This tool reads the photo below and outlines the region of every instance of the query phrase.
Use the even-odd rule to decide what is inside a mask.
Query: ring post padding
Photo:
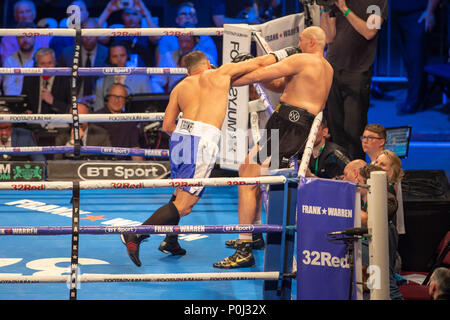
[[[297,188],[298,184],[296,180],[288,179],[286,184],[280,185],[269,185],[269,209],[266,214],[267,218],[267,224],[284,225],[295,225],[296,206],[297,198]],[[280,274],[289,274],[293,270],[288,270],[293,263],[294,250],[295,244],[295,234],[290,230],[285,232],[277,233],[268,233],[266,239],[267,247],[266,245],[264,260],[264,271],[269,272],[279,270]],[[263,300],[277,300],[290,299],[291,295],[292,278],[281,278],[274,280],[265,280],[263,286]],[[284,217],[281,211],[286,205],[286,216]],[[280,270],[280,266],[283,266],[284,270]],[[288,199],[285,205],[285,199]],[[286,194],[284,189],[287,188]]]
[[[371,172],[367,182],[370,186],[368,196],[368,229],[371,236],[369,239],[369,266],[367,271],[370,275],[373,273],[377,275],[376,280],[370,293],[370,300],[389,300],[389,250],[388,235],[387,202],[387,177],[384,171]]]

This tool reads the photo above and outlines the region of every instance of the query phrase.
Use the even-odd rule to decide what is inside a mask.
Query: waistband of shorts
[[[222,132],[217,128],[215,126],[198,121],[194,121],[182,118],[178,122],[176,127],[175,132],[182,134],[188,134],[194,136],[207,137],[211,139],[216,140],[220,139]]]
[[[296,107],[283,102],[280,102],[275,108],[275,112],[276,112],[283,118],[291,122],[296,123],[303,123],[308,122],[312,123],[315,119],[315,115],[300,107]]]

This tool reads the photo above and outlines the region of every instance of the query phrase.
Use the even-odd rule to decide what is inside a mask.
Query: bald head
[[[300,37],[300,48],[303,52],[308,53],[312,52],[317,51],[323,52],[323,50],[326,44],[326,36],[324,31],[322,28],[315,26],[310,27],[306,28],[301,32]]]
[[[344,178],[343,180],[351,182],[358,182],[359,169],[367,165],[365,161],[360,159],[356,159],[347,164],[345,168],[344,169]]]

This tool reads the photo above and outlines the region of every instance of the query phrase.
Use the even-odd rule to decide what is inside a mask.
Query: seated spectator
[[[381,152],[384,148],[386,141],[386,129],[382,126],[378,124],[368,124],[365,128],[361,137],[363,151],[366,153],[370,160],[370,163],[374,163],[377,157]]]
[[[105,107],[105,98],[108,93],[109,88],[115,83],[125,84],[129,91],[128,94],[140,94],[151,93],[152,89],[150,85],[150,77],[143,75],[112,75],[110,76],[106,76],[98,79],[96,85],[96,97],[93,109],[96,111]],[[109,55],[108,64],[117,67],[125,67],[129,60],[129,56],[126,44],[121,42],[122,43],[113,43],[109,48]]]
[[[79,63],[79,67],[105,67],[108,56],[108,48],[97,42],[99,37],[82,37],[81,42],[81,63]],[[90,106],[92,106],[95,100],[95,84],[98,77],[94,76],[82,76],[78,82],[77,93],[77,98]],[[73,67],[74,46],[64,48],[58,60],[58,67]],[[83,28],[98,28],[98,22],[93,18],[89,18],[80,26]]]
[[[430,278],[429,289],[429,293],[432,300],[450,300],[450,269],[443,267],[439,267],[434,270]]]
[[[321,178],[331,179],[342,175],[346,165],[349,161],[344,148],[332,142],[327,140],[329,133],[325,116],[317,132],[312,154],[309,163],[309,169],[313,176]]]
[[[112,146],[110,141],[108,131],[100,126],[93,123],[81,122],[79,128],[80,139],[83,146],[91,146],[110,147]],[[56,138],[55,143],[56,146],[73,146],[74,144],[73,128],[67,128],[61,130]],[[89,160],[98,160],[111,158],[111,157],[99,155],[86,155],[81,157],[82,159]],[[78,110],[78,114],[89,114],[89,110],[88,106],[82,103],[77,103]],[[55,154],[54,159],[56,160],[73,158],[73,154]],[[72,109],[71,107],[68,113],[72,115]]]
[[[31,131],[22,127],[14,126],[13,123],[6,122],[2,122],[0,125],[0,148],[15,147],[33,147],[37,145]],[[3,154],[1,160],[4,161],[6,160],[11,161],[45,161],[46,159],[43,154],[15,155],[9,155]],[[11,113],[8,107],[0,107],[0,114],[7,114]]]
[[[401,160],[396,154],[389,150],[382,150],[376,159],[376,165],[386,171],[388,181],[391,186],[395,187],[395,185],[401,181],[404,175],[404,173],[401,167]]]
[[[150,28],[158,28],[157,18],[152,17],[151,13],[145,5],[142,0],[133,0],[133,6],[124,8],[121,0],[110,0],[98,20],[100,27],[119,28],[141,28],[145,27]],[[130,56],[134,67],[138,67],[138,56],[144,62],[144,66],[153,67],[156,65],[156,50],[158,42],[161,38],[160,36],[151,36],[147,37],[139,36],[124,36],[117,39],[112,39],[113,43],[115,41],[121,41],[126,43],[131,53]],[[106,22],[111,14],[122,9],[122,14],[121,16],[123,24],[108,26]],[[102,43],[106,44],[111,41],[111,39],[106,38],[102,40]]]
[[[196,10],[192,2],[183,2],[178,7],[177,15],[175,21],[177,27],[186,28],[196,28],[198,21]],[[196,37],[194,50],[204,52],[211,64],[217,65],[217,48],[211,36],[203,35]],[[161,66],[165,66],[161,60],[164,55],[175,51],[180,48],[179,41],[176,36],[172,35],[162,37],[158,44],[158,61],[157,65]]]
[[[401,160],[396,154],[389,150],[383,150],[378,156],[376,160],[376,165],[383,169],[386,173],[389,186],[389,191],[396,195],[398,203],[398,208],[394,222],[397,228],[399,234],[405,234],[404,213],[403,206],[402,193],[401,182],[404,176],[404,173],[401,167]]]
[[[58,62],[59,57],[63,50],[67,47],[74,47],[74,37],[63,37],[59,36],[57,37],[52,37],[49,46],[51,48],[55,51],[55,55]],[[80,10],[80,23],[83,24],[89,17],[89,12],[85,2],[81,0],[75,0],[70,3],[67,8],[71,6],[78,6]],[[60,23],[60,28],[73,27],[69,25],[70,21],[68,18],[64,18]],[[70,17],[71,13],[67,13],[68,17]]]
[[[3,67],[8,68],[26,68],[33,67],[34,63],[33,56],[36,49],[35,46],[35,37],[17,36],[17,42],[20,48],[10,56],[6,57],[4,62]],[[20,95],[22,91],[23,81],[24,75],[4,75],[3,86],[3,91],[5,95]],[[17,28],[36,28],[36,24],[29,22],[22,22],[17,25]]]
[[[71,102],[71,97],[70,78],[65,76],[43,76],[39,77],[35,76],[25,76],[23,83],[22,94],[28,96],[28,113],[46,114],[51,113],[66,113]],[[46,46],[36,51],[35,56],[36,67],[43,68],[51,68],[55,67],[55,60],[54,51]]]
[[[26,0],[20,0],[15,3],[13,11],[16,24],[23,22],[33,23],[36,18],[36,8],[34,2]],[[3,63],[7,57],[11,55],[19,49],[19,45],[15,36],[3,36],[0,43],[0,52],[1,62]],[[38,49],[42,47],[48,47],[52,36],[37,36],[35,42],[35,48]]]
[[[367,164],[366,162],[360,159],[352,161],[346,165],[343,171],[343,180],[346,181],[355,183],[359,184],[363,184],[364,180],[360,174],[360,169],[366,166]],[[361,202],[361,223],[363,226],[367,226],[367,188],[360,188]]]
[[[140,148],[139,139],[139,131],[136,122],[105,122],[98,124],[108,131],[111,143],[113,147],[134,148]],[[126,102],[128,98],[127,88],[123,84],[115,83],[108,91],[106,98],[106,106],[102,109],[99,110],[95,113],[112,114],[119,114],[124,112]],[[143,157],[137,156],[132,156],[131,159],[135,161],[140,161],[144,160]],[[122,157],[118,159],[129,159],[129,157]]]
[[[158,67],[169,67],[173,68],[180,67],[185,67],[184,60],[184,56],[189,53],[193,51],[196,43],[196,37],[191,35],[183,35],[178,37],[179,49],[169,52],[162,55]],[[186,75],[172,75],[167,74],[163,75],[152,75],[151,81],[152,91],[155,93],[163,93],[165,92],[170,93],[177,83],[183,79]]]

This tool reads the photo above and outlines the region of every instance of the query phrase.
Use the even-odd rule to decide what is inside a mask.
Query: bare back
[[[220,68],[211,70],[207,68],[191,75],[182,80],[171,92],[169,102],[166,109],[163,125],[163,130],[169,133],[173,132],[176,126],[175,121],[181,111],[184,118],[209,124],[221,130],[227,109],[228,105],[228,93],[232,90],[237,90],[231,86],[231,80],[253,71],[259,68],[273,64],[276,60],[272,54],[259,57],[237,63],[228,63],[221,66]]]
[[[295,70],[299,70],[299,72],[293,74],[285,77],[285,87],[283,93],[280,98],[281,101],[294,106],[300,107],[315,115],[324,109],[330,90],[333,78],[333,69],[326,59],[314,54],[300,54],[288,58],[283,61],[286,67]]]
[[[207,70],[200,74],[187,77],[177,87],[177,97],[178,103],[184,118],[209,124],[221,129],[227,108],[228,96],[228,91],[230,87],[231,76],[222,72],[218,70]]]

